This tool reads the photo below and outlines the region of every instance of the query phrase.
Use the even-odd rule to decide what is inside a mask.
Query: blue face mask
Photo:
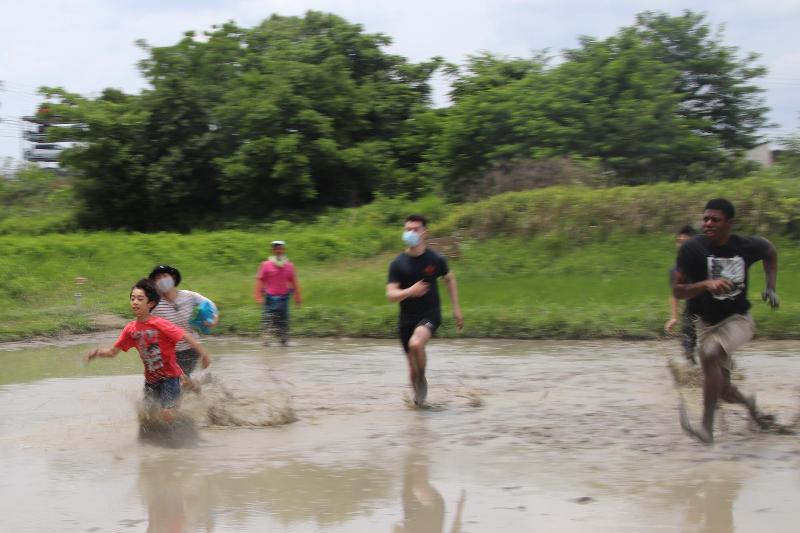
[[[409,247],[413,247],[417,246],[420,242],[420,237],[418,233],[413,231],[404,231],[402,235],[402,239],[405,244]]]

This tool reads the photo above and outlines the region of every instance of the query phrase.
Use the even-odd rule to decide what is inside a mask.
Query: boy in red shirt
[[[115,357],[121,350],[126,351],[133,347],[137,348],[144,365],[145,384],[144,391],[146,400],[156,401],[160,402],[162,418],[169,423],[173,418],[181,391],[181,383],[189,384],[188,379],[177,363],[175,348],[177,342],[183,339],[199,353],[203,368],[207,368],[210,363],[209,353],[192,335],[186,335],[183,329],[162,318],[151,315],[151,310],[158,304],[160,297],[153,281],[148,279],[141,279],[132,287],[130,295],[130,304],[136,319],[126,325],[115,344],[111,348],[94,350],[88,354],[87,361],[100,357]]]

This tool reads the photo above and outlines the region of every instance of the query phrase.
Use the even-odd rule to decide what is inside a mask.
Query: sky
[[[333,13],[362,26],[365,32],[387,34],[393,41],[388,51],[418,62],[437,55],[461,64],[468,55],[485,51],[512,57],[530,57],[533,51],[548,49],[552,54],[577,46],[581,34],[603,39],[634,23],[636,13],[652,10],[679,16],[686,8],[706,14],[706,21],[715,28],[724,24],[724,44],[739,47],[740,57],[755,51],[770,73],[755,82],[765,89],[766,105],[772,109],[768,116],[778,126],[764,132],[768,138],[800,132],[800,4],[800,0],[378,0],[36,0],[3,0],[0,15],[0,167],[18,163],[24,146],[20,134],[19,117],[34,113],[41,98],[36,94],[40,86],[60,86],[72,92],[96,97],[105,87],[115,87],[134,94],[147,87],[136,66],[145,54],[134,42],[140,38],[157,47],[175,44],[187,30],[203,31],[230,19],[243,27],[252,27],[273,14],[302,16],[308,9]],[[447,84],[441,78],[434,80],[434,104],[446,105]]]

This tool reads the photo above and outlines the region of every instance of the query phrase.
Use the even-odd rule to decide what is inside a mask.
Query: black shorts
[[[432,316],[423,318],[416,322],[412,322],[405,324],[400,324],[399,329],[398,327],[401,342],[406,353],[409,351],[409,342],[416,328],[420,326],[424,326],[430,329],[432,335],[434,335],[441,322],[441,317]]]
[[[187,376],[193,372],[200,357],[199,353],[194,348],[190,348],[185,350],[177,351],[176,356],[177,362],[180,367]]]

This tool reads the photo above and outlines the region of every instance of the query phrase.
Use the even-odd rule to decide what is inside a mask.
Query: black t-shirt
[[[694,283],[709,279],[729,278],[734,284],[734,288],[725,295],[713,295],[707,291],[688,301],[688,310],[691,314],[699,316],[706,323],[715,324],[734,314],[745,314],[751,306],[747,299],[748,269],[755,262],[764,259],[770,248],[768,241],[759,237],[746,237],[731,235],[726,245],[714,246],[704,235],[693,238],[683,244],[677,254],[677,269],[684,275],[686,283]]]
[[[407,324],[428,317],[432,318],[440,316],[440,300],[438,291],[437,278],[446,275],[449,271],[446,260],[436,252],[426,248],[425,252],[416,257],[403,253],[397,256],[389,266],[388,283],[398,283],[401,289],[405,289],[422,280],[430,284],[429,290],[422,297],[405,299],[400,302],[400,324]]]

